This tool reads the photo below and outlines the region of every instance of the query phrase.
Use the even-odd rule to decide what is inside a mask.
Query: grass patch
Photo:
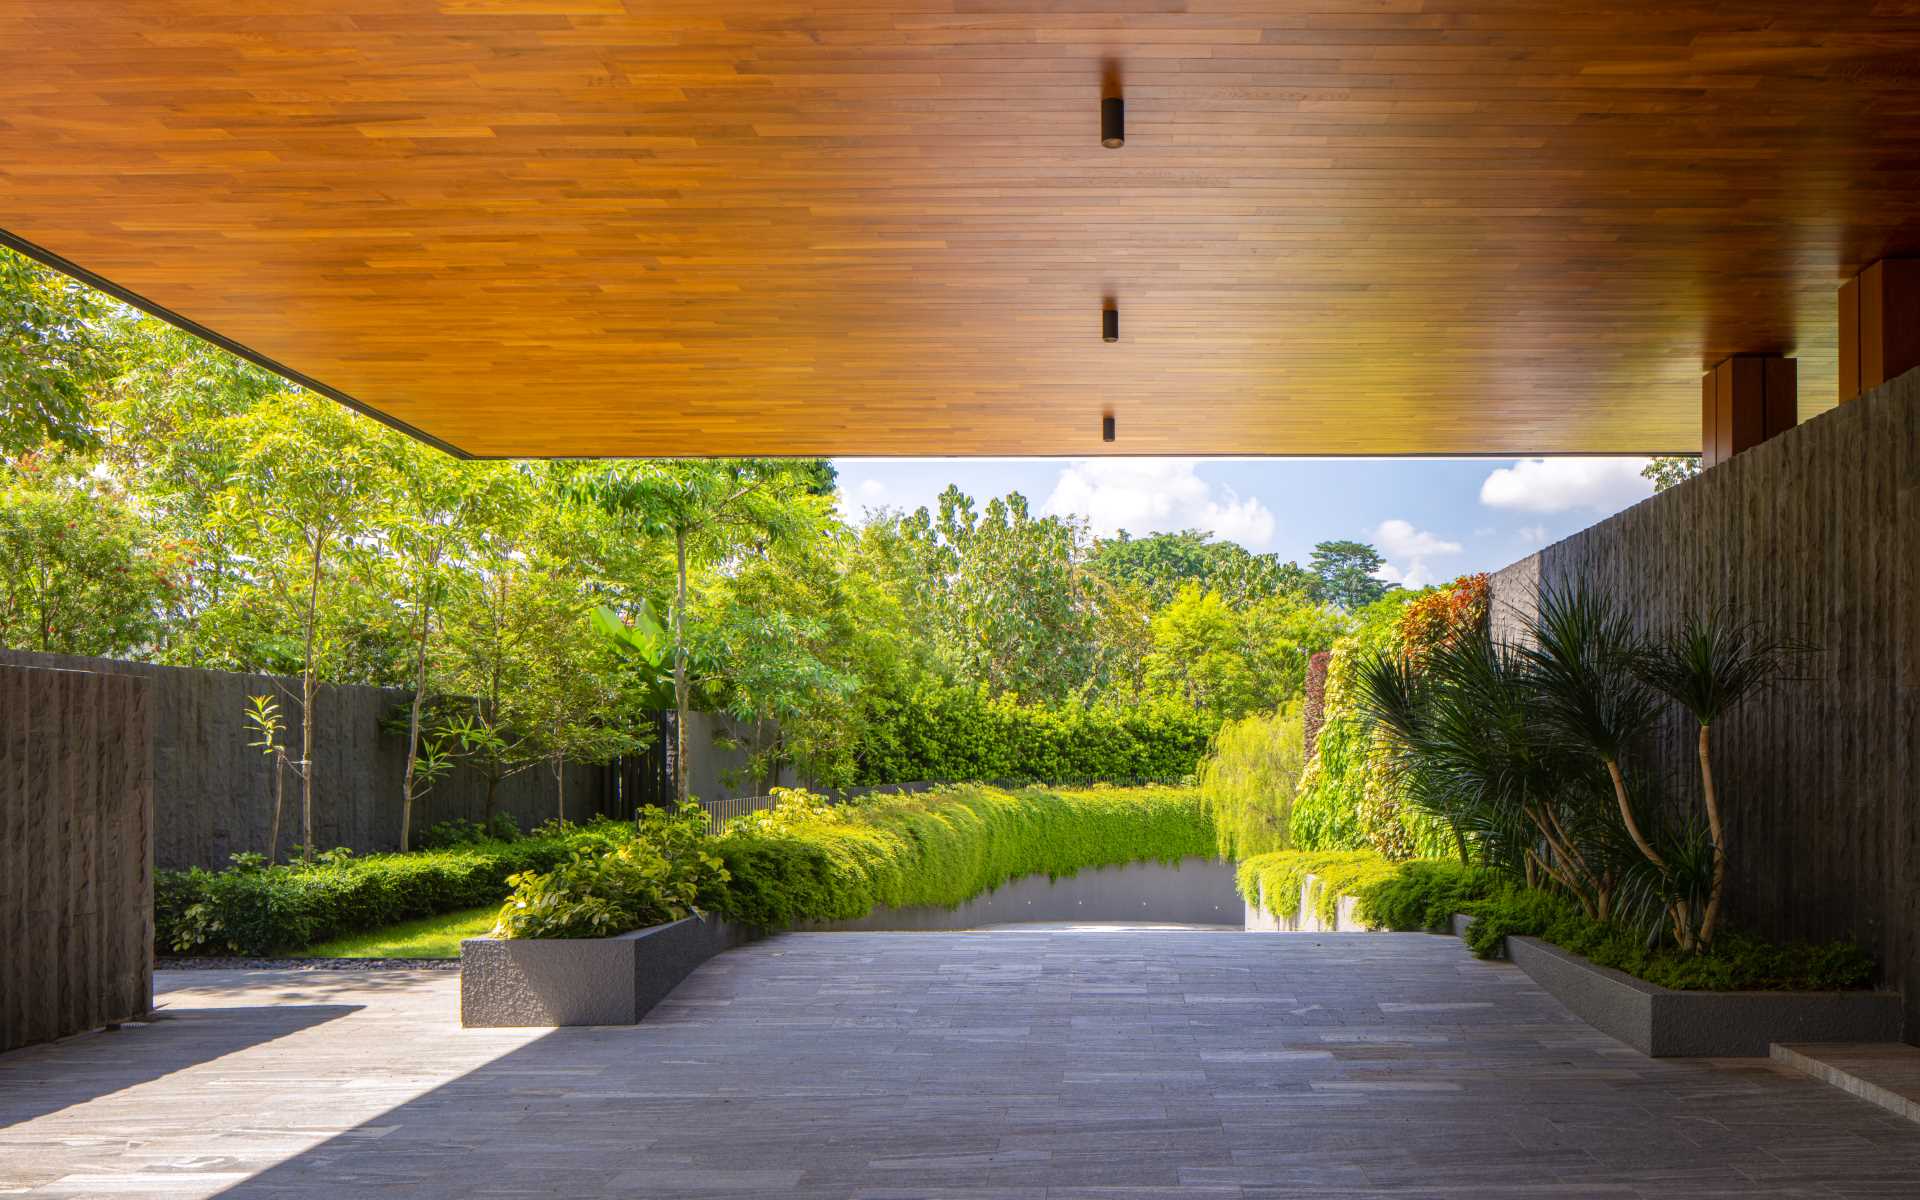
[[[499,905],[495,904],[415,919],[366,932],[341,937],[312,946],[299,953],[301,957],[340,958],[459,958],[461,939],[483,936],[492,928],[499,913]]]

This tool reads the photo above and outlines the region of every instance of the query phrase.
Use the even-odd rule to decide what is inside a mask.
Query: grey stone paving
[[[163,1020],[0,1057],[0,1193],[75,1196],[525,1197],[686,1196],[1148,1198],[1157,1197],[1920,1197],[1920,1127],[1765,1060],[1649,1060],[1581,1025],[1510,966],[1472,961],[1456,940],[1434,936],[1028,931],[967,934],[788,934],[708,962],[639,1027],[543,1031],[458,1029],[456,979],[440,973],[173,972],[162,977]]]

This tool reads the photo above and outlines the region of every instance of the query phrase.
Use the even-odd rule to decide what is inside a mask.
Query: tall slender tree
[[[218,522],[241,536],[261,570],[260,584],[296,614],[300,638],[302,843],[304,857],[313,854],[313,801],[318,772],[315,762],[316,704],[327,668],[329,583],[341,562],[351,553],[380,501],[385,466],[379,440],[384,431],[329,400],[301,393],[290,393],[221,422],[220,435],[238,447],[233,469],[214,505]]]
[[[752,542],[790,537],[810,526],[809,515],[819,513],[824,500],[803,504],[819,474],[802,461],[740,459],[633,463],[607,467],[579,477],[574,494],[619,519],[640,535],[671,539],[674,557],[674,601],[671,614],[676,721],[675,740],[675,789],[678,803],[688,801],[687,738],[690,708],[689,637],[690,570],[695,563],[718,564]]]
[[[440,771],[422,771],[423,761],[438,762],[439,755],[429,753],[422,722],[430,689],[432,649],[443,603],[463,563],[474,531],[513,503],[513,469],[495,464],[464,464],[409,440],[392,441],[387,497],[378,520],[385,540],[386,559],[396,577],[393,588],[408,608],[407,636],[411,645],[411,695],[408,708],[408,750],[403,774],[400,839],[401,851],[409,849],[415,802]]]

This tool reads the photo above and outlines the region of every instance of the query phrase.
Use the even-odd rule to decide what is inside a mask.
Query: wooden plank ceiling
[[[1835,289],[1843,277],[1885,253],[1920,253],[1920,1],[1756,0],[1573,5],[1544,0],[304,0],[0,0],[0,227],[455,448],[478,455],[833,454],[1315,454],[1649,452],[1697,449],[1700,370],[1731,351],[1798,354],[1803,417],[1835,394]],[[1125,92],[1128,143],[1109,152],[1097,140],[1102,87]],[[1099,340],[1104,299],[1121,309],[1121,342]],[[1118,441],[1099,442],[1101,413],[1118,416]]]

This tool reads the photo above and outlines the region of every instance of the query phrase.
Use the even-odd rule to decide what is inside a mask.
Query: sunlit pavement
[[[1473,961],[1455,939],[1422,935],[1322,935],[1057,926],[954,934],[791,933],[713,959],[639,1027],[545,1031],[459,1030],[456,976],[449,973],[163,972],[156,1022],[0,1056],[0,1193],[63,1196],[562,1197],[719,1195],[881,1197],[1430,1196],[1485,1197],[1920,1196],[1920,1127],[1762,1060],[1649,1060],[1583,1026],[1510,966]]]

